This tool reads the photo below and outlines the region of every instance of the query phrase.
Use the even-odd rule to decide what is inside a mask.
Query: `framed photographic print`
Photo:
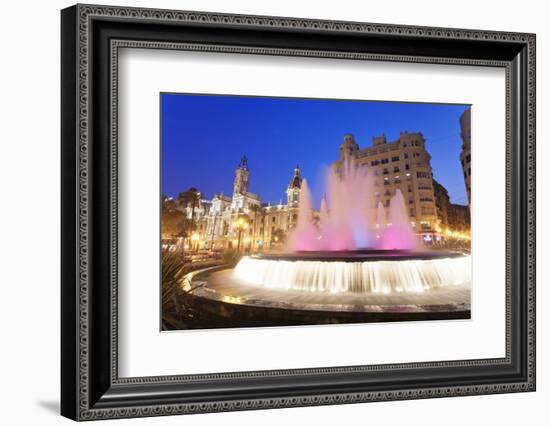
[[[62,10],[62,414],[75,420],[131,417],[527,391],[535,391],[535,36],[530,34],[83,5]]]
[[[470,125],[471,109],[469,105],[342,100],[161,93],[162,198],[161,204],[162,330],[167,330],[392,321],[469,319],[471,282],[470,219],[468,200],[471,156]],[[368,146],[361,148],[354,134],[341,132],[348,127],[366,135],[375,134]],[[399,126],[422,128],[423,132],[400,131]],[[380,129],[398,136],[390,141]],[[174,297],[174,286],[182,293]],[[452,200],[446,187],[453,189]]]

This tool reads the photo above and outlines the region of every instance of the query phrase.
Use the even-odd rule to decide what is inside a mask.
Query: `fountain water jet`
[[[369,169],[357,167],[348,155],[337,168],[326,170],[326,196],[321,201],[318,224],[313,222],[313,205],[307,180],[303,180],[300,192],[298,221],[290,239],[291,253],[261,254],[243,257],[233,270],[233,278],[245,284],[267,288],[329,293],[383,293],[410,292],[419,293],[450,285],[470,284],[470,256],[448,251],[418,251],[417,237],[410,225],[406,201],[400,189],[396,189],[389,202],[388,212],[375,191],[375,176]]]
[[[390,201],[390,207],[389,211],[390,215],[390,222],[386,228],[381,232],[378,247],[385,250],[400,249],[411,250],[417,248],[417,243],[415,235],[410,226],[403,195],[399,189],[397,189],[395,194]]]
[[[331,259],[316,258],[308,259],[290,256],[282,257],[256,255],[244,257],[235,268],[233,276],[246,284],[268,288],[329,293],[339,293],[344,292],[361,293],[423,292],[446,286],[462,285],[470,282],[470,257],[455,254],[445,253],[443,257],[427,258],[399,255],[385,259],[381,257],[371,260],[366,256],[351,257],[346,259],[329,258]]]
[[[385,212],[382,202],[378,202],[377,206],[376,227],[377,239],[379,239],[386,225]]]
[[[322,229],[327,226],[328,222],[329,219],[327,206],[326,201],[326,197],[324,196],[321,201],[320,206],[320,225],[321,229]]]
[[[373,213],[375,208],[374,177],[368,170],[355,167],[351,159],[347,157],[342,163],[340,170],[329,169],[326,173],[326,184],[328,203],[325,198],[321,201],[319,226],[314,226],[312,219],[312,202],[307,180],[303,180],[300,195],[298,222],[290,240],[292,251],[337,251],[373,248],[392,249],[415,249],[416,235],[409,225],[403,194],[397,189],[390,203],[390,225],[386,224],[384,208],[379,201],[375,218]]]
[[[317,228],[312,222],[313,212],[311,196],[306,179],[303,179],[300,191],[300,206],[298,214],[297,225],[296,230],[292,233],[290,241],[294,250],[299,251],[307,250],[309,248],[318,244],[319,233]]]

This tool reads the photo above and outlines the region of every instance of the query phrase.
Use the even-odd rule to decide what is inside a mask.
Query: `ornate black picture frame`
[[[75,420],[84,420],[255,409],[529,391],[535,391],[535,35],[517,33],[284,18],[83,5],[76,5],[61,11],[62,97],[62,266],[61,301],[62,337],[61,414]],[[117,52],[120,47],[171,49],[350,59],[500,67],[506,70],[506,156],[506,356],[502,358],[421,363],[350,366],[328,366],[324,368],[174,376],[123,378],[118,377],[117,328]]]

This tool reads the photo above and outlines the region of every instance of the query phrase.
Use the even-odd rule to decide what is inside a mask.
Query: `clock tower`
[[[239,165],[235,172],[235,177],[234,184],[233,195],[237,195],[240,194],[244,195],[248,193],[249,183],[249,177],[250,173],[248,168],[246,156],[243,156],[240,161]]]

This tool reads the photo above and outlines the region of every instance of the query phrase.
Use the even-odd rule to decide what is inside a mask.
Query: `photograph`
[[[407,321],[469,319],[471,306],[471,242],[470,221],[471,105],[172,93],[160,93],[161,181],[161,331],[177,330]]]

